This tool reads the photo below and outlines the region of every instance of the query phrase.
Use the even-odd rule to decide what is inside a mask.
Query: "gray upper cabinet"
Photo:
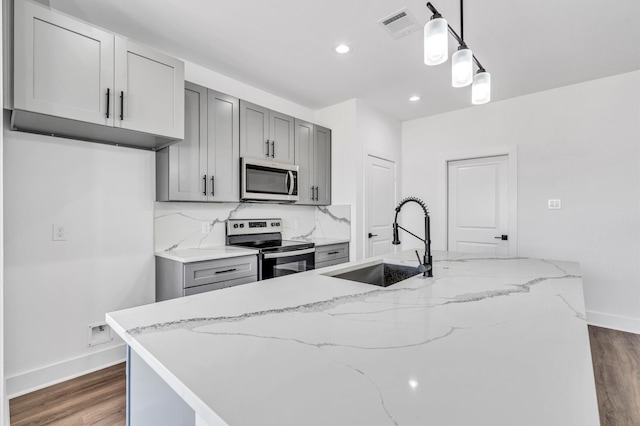
[[[165,136],[177,139],[184,139],[184,66],[182,62],[116,35],[115,42],[115,81],[116,125],[122,128]]]
[[[225,201],[230,202],[239,201],[239,103],[239,99],[208,89],[208,145],[207,164],[208,164],[210,184],[209,191],[209,201]]]
[[[261,159],[266,159],[281,163],[294,164],[295,160],[294,119],[290,116],[241,100],[240,105],[240,156]]]
[[[299,177],[298,192],[300,198],[297,204],[322,205],[329,205],[331,201],[331,133],[329,129],[296,119],[295,124],[295,143],[296,163],[299,167]]]
[[[314,147],[314,124],[304,121],[295,118],[295,143],[296,163],[299,167],[298,180],[298,191],[299,199],[298,204],[314,204],[315,200]]]
[[[13,122],[15,129],[57,134],[63,136],[118,143],[152,149],[184,136],[184,64],[180,61],[37,4],[22,0],[16,0],[14,7],[14,69],[13,108],[17,115]],[[63,119],[67,121],[56,121],[51,118]]]
[[[14,61],[14,108],[104,125],[114,126],[114,105],[112,100],[107,111],[107,91],[114,97],[114,60],[115,42],[114,35],[32,3],[22,0],[17,0],[15,4]]]
[[[187,82],[185,86],[185,136],[184,140],[156,152],[156,189],[158,201],[220,201],[233,202],[239,200],[239,99]]]
[[[315,200],[318,205],[331,205],[331,130],[317,125],[314,125],[314,159],[315,183],[316,187],[315,192]]]

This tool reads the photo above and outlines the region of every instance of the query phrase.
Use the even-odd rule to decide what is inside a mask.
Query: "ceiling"
[[[376,108],[402,121],[470,107],[470,87],[455,89],[450,85],[450,61],[435,67],[423,65],[422,30],[396,41],[378,24],[379,20],[405,7],[423,24],[431,17],[425,1],[411,0],[160,0],[50,0],[51,7],[100,26],[310,108],[319,109],[353,98],[360,98]],[[492,102],[640,69],[640,1],[552,0],[525,1],[501,0],[473,0],[464,4],[465,40],[492,77]],[[459,0],[433,0],[433,4],[459,33]],[[353,48],[349,54],[340,56],[332,49],[343,41]],[[410,103],[408,99],[413,94],[421,96],[420,102]],[[456,50],[455,42],[449,37],[450,52]]]

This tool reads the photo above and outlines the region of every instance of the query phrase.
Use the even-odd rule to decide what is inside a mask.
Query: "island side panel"
[[[127,426],[194,426],[196,422],[195,412],[135,351],[128,347],[127,352]]]

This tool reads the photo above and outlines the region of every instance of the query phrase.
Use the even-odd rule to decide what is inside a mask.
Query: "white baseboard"
[[[640,334],[640,318],[625,317],[599,312],[587,311],[587,320],[588,324],[596,326],[628,332],[636,334]]]
[[[107,348],[101,351],[94,352],[88,355],[65,361],[6,378],[6,392],[7,400],[22,395],[68,380],[117,364],[126,360],[126,345],[122,344],[114,347]]]

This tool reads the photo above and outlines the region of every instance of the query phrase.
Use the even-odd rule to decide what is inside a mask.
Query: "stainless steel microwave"
[[[293,202],[299,200],[298,191],[298,177],[299,167],[296,165],[278,163],[262,160],[242,157],[241,162],[241,200],[248,200],[275,201],[282,201]]]

